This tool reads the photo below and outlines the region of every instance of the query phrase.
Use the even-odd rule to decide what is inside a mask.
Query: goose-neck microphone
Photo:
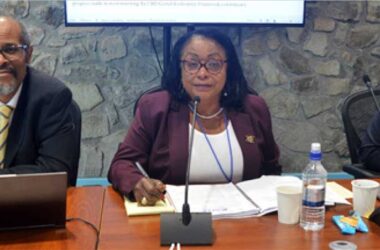
[[[200,102],[200,96],[194,96],[192,103],[192,111],[193,113],[191,121],[192,127],[190,134],[189,144],[189,148],[186,172],[184,202],[182,209],[182,213],[163,213],[160,217],[160,235],[161,245],[169,245],[177,242],[183,245],[210,245],[213,243],[212,220],[211,213],[191,213],[188,201],[189,176],[190,170],[192,150],[193,150],[194,131],[196,122],[198,105]]]

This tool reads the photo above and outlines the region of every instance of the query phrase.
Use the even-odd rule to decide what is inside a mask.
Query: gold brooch
[[[254,135],[245,135],[245,141],[252,144],[255,143],[256,138],[255,137]]]

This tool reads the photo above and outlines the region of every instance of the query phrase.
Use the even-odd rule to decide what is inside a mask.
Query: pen
[[[149,179],[149,176],[148,175],[141,165],[137,160],[135,163],[136,166],[139,170],[145,177]]]
[[[150,179],[150,178],[146,172],[138,161],[136,161],[135,164],[136,166],[139,170],[144,176],[145,177],[149,179]],[[166,190],[165,190],[161,193],[164,195],[166,194]]]

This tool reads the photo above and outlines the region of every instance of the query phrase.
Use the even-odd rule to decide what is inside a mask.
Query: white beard
[[[5,82],[4,82],[0,80],[0,96],[7,96],[13,93],[17,90],[18,86],[16,79],[13,79],[13,80]]]

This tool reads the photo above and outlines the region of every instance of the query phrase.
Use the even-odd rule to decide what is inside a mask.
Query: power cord
[[[95,231],[96,235],[96,239],[95,248],[93,249],[97,250],[98,248],[99,241],[99,237],[100,233],[97,227],[93,224],[88,221],[81,218],[75,217],[73,218],[68,218],[67,217],[66,222],[77,221],[79,221],[84,223],[88,225]]]
[[[163,73],[163,69],[160,62],[156,46],[155,47],[155,43],[153,35],[151,26],[149,26],[149,32],[151,40],[152,47],[154,51],[156,58],[157,61],[161,72],[162,75]]]

